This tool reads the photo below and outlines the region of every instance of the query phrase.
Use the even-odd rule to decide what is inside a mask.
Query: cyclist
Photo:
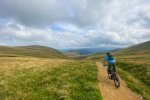
[[[115,72],[116,72],[116,68],[115,63],[116,61],[114,57],[109,53],[108,52],[104,58],[104,65],[106,61],[108,64],[108,68],[107,69],[108,73],[112,74],[110,73],[111,71],[110,72],[111,68],[111,65],[113,67],[114,71]]]

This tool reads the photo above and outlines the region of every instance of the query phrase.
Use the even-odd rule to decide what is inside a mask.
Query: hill
[[[81,53],[75,50],[71,50],[69,51],[63,52],[64,55],[71,57],[75,57],[82,56],[79,54]]]
[[[118,72],[123,79],[127,82],[128,87],[132,89],[134,91],[142,95],[144,99],[145,100],[150,100],[150,95],[149,97],[150,91],[150,41],[149,41],[135,45],[129,47],[114,53],[115,57],[117,58],[117,62]]]
[[[127,48],[121,50],[115,53],[115,54],[120,55],[135,55],[139,54],[137,55],[142,54],[150,54],[150,41],[149,41],[142,43],[131,46]]]
[[[22,46],[12,47],[4,46],[0,46],[0,56],[3,57],[10,57],[25,56],[35,57],[46,58],[65,58],[65,56],[61,53],[55,49],[43,46],[36,45],[32,45],[30,46]]]

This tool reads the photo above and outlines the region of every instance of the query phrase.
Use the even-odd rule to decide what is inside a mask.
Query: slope
[[[131,46],[127,48],[121,50],[115,53],[117,55],[135,55],[139,54],[137,55],[142,54],[150,54],[150,41],[148,41],[143,43],[142,43]]]
[[[46,58],[65,58],[65,56],[61,53],[55,49],[43,46],[33,45],[31,46],[20,46],[14,47],[0,46],[0,56],[8,57],[25,56],[35,57]]]
[[[129,88],[138,93],[139,93],[143,96],[144,100],[149,100],[150,98],[149,93],[150,95],[150,41],[148,41],[143,43],[135,45],[134,45],[119,51],[115,53],[114,54],[117,59],[117,67],[121,69],[119,70],[123,70],[118,72],[122,78],[126,81]],[[132,79],[130,76],[130,74],[133,77]]]

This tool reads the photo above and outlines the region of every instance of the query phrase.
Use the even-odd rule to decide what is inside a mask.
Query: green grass
[[[102,98],[98,88],[98,84],[97,77],[98,75],[97,68],[94,62],[90,61],[78,61],[53,59],[49,59],[27,58],[20,58],[22,59],[17,58],[11,59],[13,58],[0,58],[1,73],[0,78],[0,100],[53,100],[101,100]],[[5,60],[8,59],[8,61]]]
[[[127,62],[118,62],[117,65],[117,67],[120,67],[116,70],[118,70],[118,72],[122,79],[126,81],[128,87],[132,90],[142,95],[144,99],[145,100],[150,100],[150,75],[148,74],[148,70],[146,70],[150,67],[145,65],[140,65]]]
[[[149,86],[150,88],[150,73],[148,71],[150,67],[145,65],[136,64],[124,62],[118,62],[118,64],[117,64],[119,68],[122,68],[120,69],[124,70],[128,72],[135,77],[144,83],[144,84]]]
[[[145,100],[150,100],[150,68],[150,41],[148,41],[146,42],[132,46],[129,47],[115,53],[114,53],[117,58],[118,62],[117,65],[120,69],[118,70],[119,74],[126,82],[129,88],[134,91],[142,95],[144,99]]]

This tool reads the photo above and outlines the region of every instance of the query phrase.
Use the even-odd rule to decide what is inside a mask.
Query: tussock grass
[[[149,70],[150,72],[149,68],[150,68],[148,65],[141,65],[131,62],[133,63],[129,62],[118,62],[117,65],[117,67],[120,67],[117,69],[119,74],[123,80],[125,80],[129,88],[134,91],[142,95],[144,99],[145,100],[150,100],[150,75]]]
[[[119,67],[123,70],[124,70],[128,72],[136,78],[143,82],[144,84],[149,86],[150,88],[150,75],[149,70],[150,72],[150,67],[146,65],[129,63],[125,62],[118,62],[117,66],[118,64],[118,68]]]
[[[75,61],[71,60],[55,59],[23,58],[0,58],[0,69],[0,100],[53,100],[102,100],[101,96],[99,92],[97,78],[97,68],[94,62],[90,61]]]

